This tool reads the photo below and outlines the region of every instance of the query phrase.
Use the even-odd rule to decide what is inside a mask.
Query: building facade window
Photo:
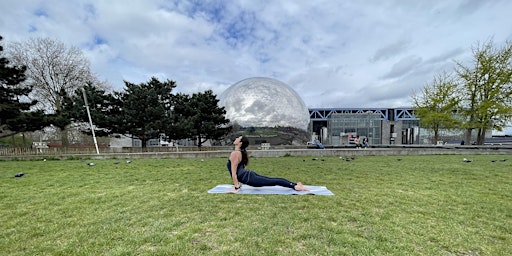
[[[328,121],[328,133],[329,137],[327,142],[334,146],[353,144],[353,140],[357,135],[361,138],[367,137],[370,144],[381,144],[381,135],[382,127],[381,129],[382,118],[380,114],[368,113],[336,113],[331,115]]]

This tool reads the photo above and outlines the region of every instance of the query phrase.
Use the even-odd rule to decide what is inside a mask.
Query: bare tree
[[[9,54],[13,64],[26,66],[27,83],[34,87],[30,97],[39,101],[37,108],[42,109],[50,113],[54,113],[60,111],[62,104],[62,93],[63,91],[70,95],[77,89],[83,87],[87,82],[99,85],[101,84],[91,71],[89,62],[80,49],[76,47],[67,47],[64,43],[54,39],[48,38],[37,38],[22,42],[14,42],[9,49]]]
[[[90,63],[79,48],[73,46],[69,47],[62,42],[51,38],[37,38],[22,42],[14,42],[9,48],[8,54],[15,65],[21,65],[26,67],[26,79],[24,84],[33,88],[32,92],[27,97],[32,100],[37,100],[38,104],[33,107],[36,109],[42,110],[52,115],[52,124],[60,129],[62,146],[68,146],[68,134],[67,127],[71,121],[63,108],[65,101],[79,89],[88,84],[93,86],[107,88],[106,84],[99,81],[92,72],[90,68]]]

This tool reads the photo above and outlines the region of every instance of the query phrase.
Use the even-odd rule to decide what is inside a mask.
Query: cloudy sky
[[[213,0],[76,0],[72,1],[52,0],[1,0],[0,5],[0,30],[4,46],[12,41],[25,41],[30,38],[49,37],[80,48],[90,61],[92,69],[101,80],[107,80],[115,90],[122,90],[124,80],[135,83],[146,82],[152,76],[177,81],[177,92],[191,93],[212,89],[218,96],[230,85],[249,77],[271,77],[286,83],[296,90],[308,107],[399,107],[410,106],[410,94],[430,82],[437,73],[453,71],[454,60],[469,64],[472,46],[492,40],[496,46],[503,46],[506,40],[512,40],[512,0],[368,0],[355,1],[317,0]]]

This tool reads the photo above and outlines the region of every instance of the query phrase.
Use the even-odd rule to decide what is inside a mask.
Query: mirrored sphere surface
[[[306,130],[309,123],[309,111],[302,99],[291,87],[284,83],[271,78],[256,77],[242,80],[231,86],[220,95],[219,105],[225,107],[226,113],[226,117],[233,123],[237,123],[243,127],[273,127],[277,126],[286,127],[291,127]]]

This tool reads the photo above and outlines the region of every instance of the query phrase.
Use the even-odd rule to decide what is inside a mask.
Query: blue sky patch
[[[46,10],[45,10],[41,8],[38,8],[40,9],[36,9],[34,12],[34,15],[38,17],[42,17],[47,18],[49,16]]]

